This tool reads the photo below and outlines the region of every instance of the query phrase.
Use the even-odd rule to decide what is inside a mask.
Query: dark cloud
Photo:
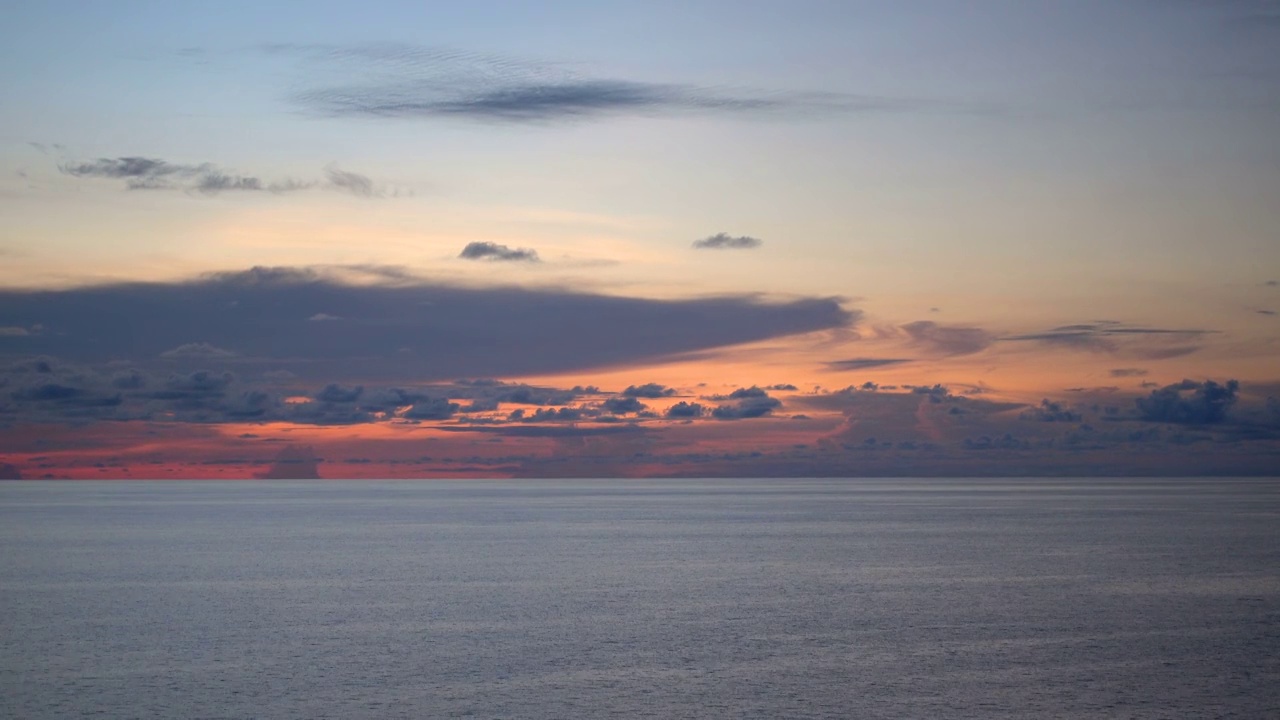
[[[472,260],[528,262],[535,263],[540,261],[535,250],[522,248],[514,249],[504,245],[491,242],[470,242],[461,252],[458,257],[464,259]]]
[[[691,246],[696,249],[753,249],[763,246],[763,241],[757,238],[746,236],[731,236],[722,232],[711,236],[694,241]]]
[[[647,406],[641,402],[636,397],[623,396],[606,399],[602,404],[602,409],[607,412],[616,415],[637,413],[646,410]]]
[[[538,408],[531,414],[526,413],[522,410],[513,411],[508,419],[528,423],[557,422],[576,422],[588,417],[588,413],[584,408],[566,407],[559,408]]]
[[[1273,316],[1277,314],[1276,311],[1268,310],[1262,309],[1264,310],[1256,310],[1257,314],[1269,316]]]
[[[855,358],[846,360],[832,361],[826,363],[829,368],[840,371],[865,369],[883,367],[912,362],[912,359],[890,358]]]
[[[740,388],[727,395],[715,395],[710,398],[714,400],[728,400],[737,402],[716,407],[711,411],[711,415],[717,419],[726,420],[734,420],[761,417],[770,413],[781,406],[781,401],[768,395],[767,391],[755,386],[748,388]]]
[[[945,103],[909,99],[825,93],[760,92],[576,75],[561,65],[546,65],[504,57],[399,44],[378,44],[349,46],[277,44],[264,48],[270,55],[295,57],[304,63],[301,67],[314,85],[290,98],[304,109],[324,116],[426,119],[440,118],[539,123],[621,115],[809,113],[856,112],[898,112],[948,108]]]
[[[932,386],[923,386],[903,385],[903,388],[909,390],[912,394],[928,396],[930,402],[939,403],[951,396],[949,388],[940,384],[936,384]]]
[[[1139,368],[1119,368],[1110,370],[1110,376],[1118,378],[1133,377],[1143,377],[1149,374],[1148,370]]]
[[[701,417],[705,414],[705,410],[704,406],[698,403],[690,403],[685,401],[681,401],[668,408],[665,414],[666,418],[679,419],[694,418]]]
[[[902,325],[901,330],[907,334],[913,344],[939,354],[951,356],[974,354],[986,349],[994,340],[994,336],[985,330],[973,327],[953,326],[945,326],[932,321],[923,320]]]
[[[315,395],[315,399],[322,402],[339,403],[351,403],[357,401],[363,393],[364,389],[363,386],[346,387],[336,384],[329,384]]]
[[[593,425],[582,426],[552,425],[485,425],[443,426],[437,429],[450,432],[471,432],[516,437],[532,437],[565,438],[644,433],[644,429],[632,424]]]
[[[416,402],[404,415],[405,419],[416,420],[443,420],[451,418],[459,409],[459,405],[442,398],[433,398]]]
[[[372,377],[391,383],[407,378],[420,383],[475,375],[495,377],[551,374],[574,370],[629,365],[776,337],[848,326],[858,317],[833,298],[805,298],[774,302],[746,295],[668,301],[600,295],[552,289],[482,288],[403,280],[382,284],[347,284],[338,276],[311,270],[263,268],[177,283],[130,283],[55,290],[0,290],[0,327],[43,325],[46,331],[26,337],[0,336],[0,356],[51,356],[82,363],[125,361],[175,364],[183,358],[159,358],[162,353],[193,343],[236,350],[236,358],[201,357],[197,361],[209,368],[224,362],[238,373],[284,371],[325,383]],[[343,318],[343,322],[304,322],[318,307]]]
[[[1039,406],[1031,408],[1021,414],[1020,419],[1041,422],[1081,422],[1083,417],[1080,413],[1074,412],[1064,407],[1061,403],[1043,399]]]
[[[1275,287],[1280,286],[1280,281],[1274,280],[1270,280],[1265,283],[1266,286],[1271,287]]]
[[[766,390],[783,391],[797,391],[798,389],[794,384],[786,383],[780,383],[765,387]]]
[[[771,397],[753,397],[741,401],[733,405],[722,405],[713,409],[711,414],[714,418],[722,420],[736,420],[763,417],[781,406],[781,401]]]
[[[1211,380],[1200,383],[1190,380],[1183,381],[1152,391],[1148,397],[1136,399],[1137,410],[1141,419],[1156,422],[1199,425],[1218,423],[1224,420],[1228,409],[1235,403],[1239,385],[1236,380],[1229,380],[1223,386]]]
[[[628,397],[647,398],[654,399],[669,396],[675,394],[675,390],[656,383],[648,383],[638,386],[634,385],[628,386],[621,394]]]
[[[1217,331],[1198,329],[1170,329],[1128,326],[1114,321],[1100,321],[1091,323],[1060,326],[1044,332],[1002,337],[1001,341],[1024,342],[1035,342],[1050,346],[1111,354],[1127,355],[1138,358],[1155,360],[1183,356],[1199,350],[1201,346],[1199,339]]]
[[[1002,436],[995,437],[985,436],[974,438],[967,438],[963,440],[963,447],[968,450],[1016,450],[1027,449],[1031,444],[1027,441],[1007,433]]]

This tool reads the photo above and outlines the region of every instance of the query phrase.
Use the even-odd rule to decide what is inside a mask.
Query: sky
[[[1280,467],[1280,2],[1269,0],[1023,0],[595,2],[50,2],[0,8],[0,478],[95,478],[1202,475],[1274,475]]]

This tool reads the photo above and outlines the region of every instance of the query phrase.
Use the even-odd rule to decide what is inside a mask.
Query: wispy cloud
[[[376,44],[351,46],[278,44],[263,47],[268,54],[303,58],[313,87],[294,94],[291,99],[302,108],[321,115],[391,118],[455,118],[515,122],[550,122],[611,115],[722,114],[756,114],[772,112],[861,112],[908,111],[943,105],[908,99],[826,93],[770,92],[578,75],[562,65],[467,52],[399,44]]]
[[[1197,329],[1171,329],[1135,326],[1129,326],[1116,321],[1100,321],[1096,322],[1061,326],[1042,332],[1001,337],[1001,341],[1020,342],[1033,342],[1056,347],[1111,354],[1122,355],[1151,360],[1164,359],[1190,354],[1200,349],[1203,337],[1217,333],[1213,330]]]
[[[763,240],[749,236],[731,236],[722,232],[711,236],[694,241],[691,246],[695,249],[753,249],[763,246]]]
[[[932,321],[918,321],[901,325],[899,329],[910,338],[911,344],[938,354],[951,356],[975,354],[987,348],[994,341],[994,336],[986,330],[975,327],[943,325]]]
[[[175,189],[199,192],[205,194],[215,194],[227,191],[238,191],[282,193],[305,189],[313,185],[295,180],[265,181],[258,177],[225,172],[211,163],[190,164],[174,163],[159,159],[142,157],[116,157],[78,163],[67,163],[59,165],[60,172],[76,177],[122,179],[129,190]]]
[[[58,167],[61,172],[74,177],[121,180],[127,190],[176,190],[209,195],[215,195],[226,192],[263,192],[281,194],[319,188],[329,189],[365,198],[385,197],[389,194],[398,195],[398,191],[390,193],[365,175],[340,169],[332,164],[325,169],[325,179],[321,181],[288,178],[267,180],[255,175],[245,175],[227,171],[212,163],[177,163],[155,158],[135,156],[111,157],[90,161],[61,163]]]
[[[912,362],[912,359],[900,358],[855,358],[846,360],[830,361],[827,364],[830,369],[839,371],[869,369],[897,365]]]

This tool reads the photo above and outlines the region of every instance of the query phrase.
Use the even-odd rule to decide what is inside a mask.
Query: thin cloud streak
[[[770,92],[613,78],[582,77],[555,65],[482,54],[400,44],[375,44],[350,46],[277,44],[263,47],[268,54],[309,60],[306,69],[314,88],[293,94],[291,101],[307,111],[323,116],[420,119],[445,118],[524,123],[542,123],[617,115],[661,115],[684,114],[755,115],[774,113],[814,114],[924,111],[961,108],[937,101],[830,93]],[[337,77],[361,76],[359,81],[338,82]]]

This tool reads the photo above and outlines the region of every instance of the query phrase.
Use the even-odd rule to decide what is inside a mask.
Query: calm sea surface
[[[1280,717],[1280,480],[975,480],[927,480],[311,482],[0,482],[0,718],[775,718]]]

